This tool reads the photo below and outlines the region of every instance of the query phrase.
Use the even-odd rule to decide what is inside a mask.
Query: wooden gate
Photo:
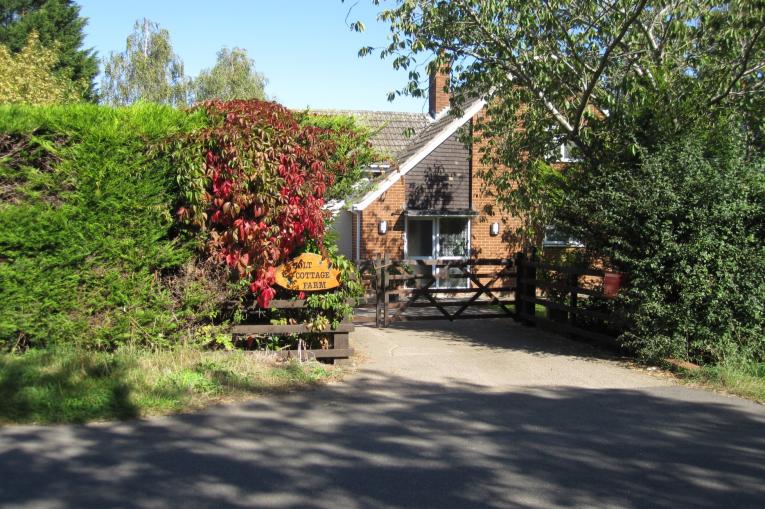
[[[450,320],[507,317],[516,318],[515,299],[517,273],[512,259],[424,260],[395,260],[379,256],[361,265],[361,272],[367,284],[368,293],[366,303],[354,319],[355,323],[364,323],[384,327],[396,321],[446,319]],[[374,309],[373,317],[370,310]]]

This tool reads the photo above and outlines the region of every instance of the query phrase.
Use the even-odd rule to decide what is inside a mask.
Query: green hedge
[[[148,146],[174,133],[189,130],[204,123],[203,116],[156,105],[141,104],[128,108],[115,109],[90,105],[47,107],[6,106],[0,108],[0,347],[7,350],[67,341],[105,349],[128,341],[161,343],[178,329],[178,318],[167,289],[159,282],[163,274],[178,268],[194,257],[192,246],[173,235],[172,206],[176,192],[173,171],[166,158],[149,156]]]
[[[627,287],[616,304],[630,318],[632,325],[622,337],[624,344],[648,359],[679,358],[701,363],[715,363],[735,358],[758,362],[765,361],[765,161],[748,151],[734,124],[721,123],[716,128],[699,129],[666,141],[651,152],[642,154],[642,161],[635,165],[604,163],[594,171],[577,178],[566,197],[565,210],[569,233],[587,241],[588,248],[597,256],[628,275]]]
[[[221,311],[223,302],[243,297],[241,286],[229,285],[227,269],[204,258],[205,233],[180,226],[174,215],[180,204],[179,171],[164,142],[209,125],[204,109],[183,110],[145,103],[121,109],[85,104],[47,107],[21,106],[0,106],[0,350],[13,351],[64,343],[107,351],[128,343],[164,347],[183,341],[215,345],[223,339],[227,324]],[[360,168],[375,157],[367,142],[369,133],[347,118],[314,118],[302,115],[304,122],[329,128],[336,137],[338,162],[355,161],[355,166],[328,192],[330,198],[344,198],[363,175]]]

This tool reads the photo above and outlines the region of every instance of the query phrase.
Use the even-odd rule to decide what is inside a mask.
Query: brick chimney
[[[450,75],[450,71],[448,67],[443,68],[430,74],[429,82],[429,112],[431,117],[435,117],[439,113],[449,106],[450,95],[448,91],[448,87]]]

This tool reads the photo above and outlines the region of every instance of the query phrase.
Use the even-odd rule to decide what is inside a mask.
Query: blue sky
[[[387,93],[406,84],[406,71],[394,71],[389,60],[381,61],[377,55],[361,58],[357,56],[358,49],[364,45],[380,46],[386,43],[388,27],[375,20],[379,8],[373,6],[371,0],[350,0],[343,3],[339,0],[135,0],[116,2],[105,0],[79,0],[82,15],[90,19],[86,28],[85,46],[94,48],[102,58],[125,49],[125,41],[137,19],[147,17],[169,30],[175,51],[183,59],[187,75],[195,76],[201,69],[214,65],[216,53],[223,46],[244,48],[255,61],[256,69],[268,78],[266,93],[288,107],[336,108],[427,112],[424,99],[398,98],[392,103],[387,101]],[[366,24],[366,33],[350,32],[345,19],[349,9],[355,4],[347,21],[360,20]]]

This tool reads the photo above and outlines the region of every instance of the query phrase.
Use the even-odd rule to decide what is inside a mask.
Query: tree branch
[[[511,61],[510,66],[506,63],[502,67],[508,71],[508,75],[511,79],[518,78],[537,96],[548,111],[556,120],[566,132],[573,134],[574,130],[573,126],[554,104],[549,100],[544,92],[534,85],[533,81],[524,73],[522,65],[514,61],[512,49],[500,38],[487,29],[470,7],[465,4],[464,0],[460,0],[459,3],[473,21],[478,29],[483,35],[491,40],[503,50]]]
[[[609,45],[604,52],[600,60],[598,67],[589,84],[585,90],[576,113],[574,125],[575,129],[574,134],[578,135],[581,125],[584,113],[594,90],[598,82],[608,63],[611,54],[615,48],[619,45],[631,26],[636,20],[647,4],[647,0],[640,0],[632,15],[627,19],[614,40]]]
[[[762,67],[762,63],[747,71],[752,52],[757,41],[763,33],[763,26],[761,25],[745,49],[740,66],[740,70],[734,77],[723,92],[711,99],[709,105],[715,105],[721,101],[730,94],[739,81],[749,72],[753,72],[758,67]]]

